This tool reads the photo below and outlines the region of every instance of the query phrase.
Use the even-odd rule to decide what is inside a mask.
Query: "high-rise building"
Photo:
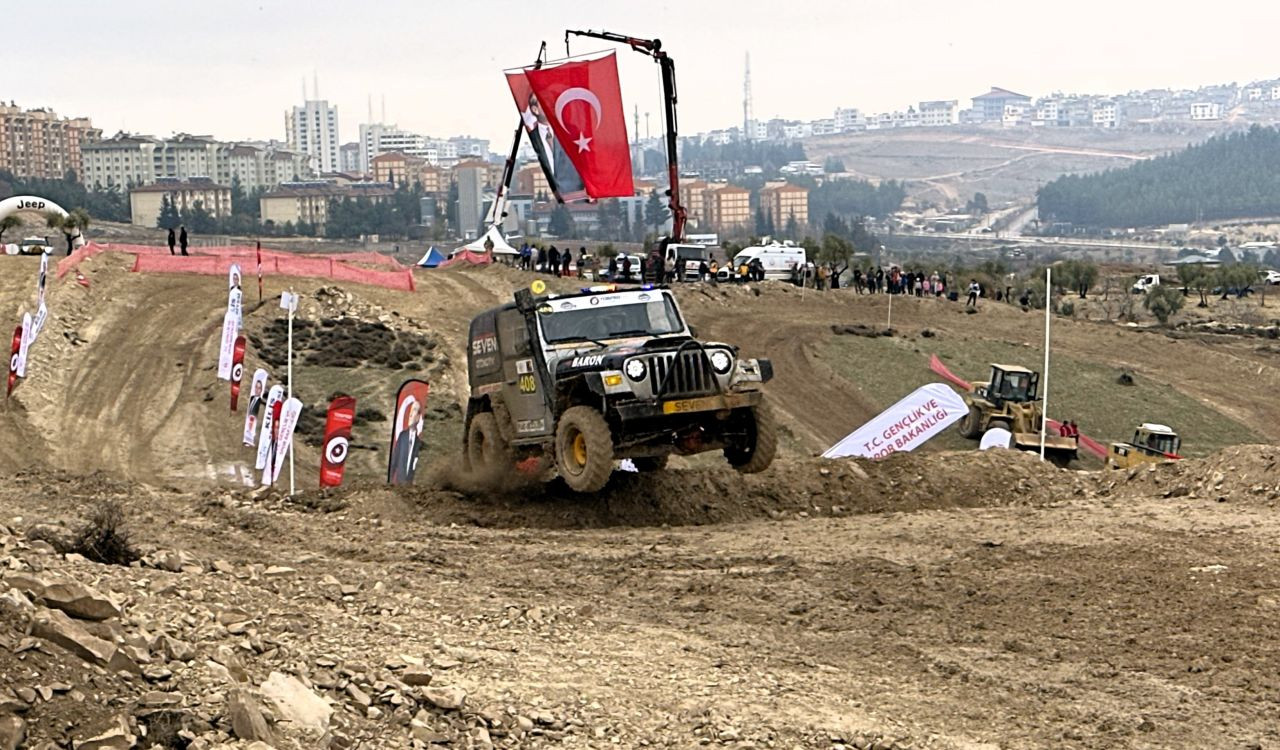
[[[339,171],[348,174],[358,174],[362,173],[361,162],[361,145],[357,141],[341,145],[339,151]]]
[[[459,225],[456,229],[461,236],[478,236],[485,213],[483,190],[486,178],[487,166],[483,161],[465,161],[454,167],[454,173],[458,188],[458,203],[457,214]]]
[[[333,172],[339,169],[338,115],[336,106],[330,106],[326,100],[309,99],[301,106],[294,106],[285,116],[286,133],[289,149],[307,154],[312,158],[312,168],[319,172]]]
[[[84,146],[100,139],[102,130],[94,128],[89,118],[59,118],[54,112],[44,109],[23,110],[10,102],[9,106],[0,103],[0,168],[19,176],[60,179],[69,171],[74,171],[78,179],[83,180],[82,150]]]

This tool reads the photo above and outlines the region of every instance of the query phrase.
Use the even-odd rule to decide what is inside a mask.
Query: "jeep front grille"
[[[706,356],[699,350],[685,350],[677,356],[670,353],[659,354],[646,358],[655,394],[662,388],[661,397],[683,397],[709,395],[718,392],[718,384]]]

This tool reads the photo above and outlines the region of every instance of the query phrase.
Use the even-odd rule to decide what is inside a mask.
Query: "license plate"
[[[664,402],[663,407],[664,414],[672,414],[703,411],[725,408],[725,400],[720,396],[710,396],[698,398],[677,400]]]

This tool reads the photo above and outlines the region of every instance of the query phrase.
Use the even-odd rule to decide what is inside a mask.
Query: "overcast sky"
[[[1184,87],[1280,77],[1275,37],[1280,24],[1280,3],[1237,0],[1198,2],[955,0],[682,0],[678,2],[615,2],[603,0],[346,0],[223,0],[212,2],[129,0],[6,1],[2,22],[8,30],[33,30],[9,39],[1,53],[0,98],[28,107],[47,106],[64,115],[87,115],[109,135],[121,129],[155,135],[189,131],[226,140],[284,138],[284,111],[302,100],[302,80],[318,74],[321,97],[338,106],[342,142],[354,140],[371,93],[376,120],[385,95],[387,121],[430,136],[469,134],[492,139],[494,151],[504,151],[517,116],[500,71],[530,62],[545,39],[554,58],[564,55],[564,28],[598,29],[660,39],[677,63],[682,134],[741,124],[744,55],[750,51],[756,117],[827,118],[838,105],[877,112],[931,99],[967,99],[996,85],[1035,97],[1056,91],[1118,93],[1137,88]],[[635,104],[659,134],[661,115],[657,66],[636,52],[618,50],[629,132]],[[575,54],[609,47],[603,41],[574,39]],[[60,41],[51,23],[66,31]]]

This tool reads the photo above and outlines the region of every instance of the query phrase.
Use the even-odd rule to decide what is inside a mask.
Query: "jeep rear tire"
[[[564,412],[557,425],[555,441],[556,465],[561,477],[573,491],[585,493],[597,492],[605,486],[613,472],[614,452],[611,430],[601,414],[589,406],[574,406]]]
[[[496,417],[492,412],[481,412],[473,417],[468,430],[466,457],[470,471],[479,474],[485,474],[495,471],[503,471],[511,468],[514,460],[510,448],[500,433]]]
[[[776,454],[777,440],[776,427],[772,413],[767,404],[763,402],[756,406],[736,410],[731,418],[736,421],[735,428],[742,431],[744,435],[734,437],[724,449],[724,455],[732,467],[743,474],[759,473],[768,468]]]

